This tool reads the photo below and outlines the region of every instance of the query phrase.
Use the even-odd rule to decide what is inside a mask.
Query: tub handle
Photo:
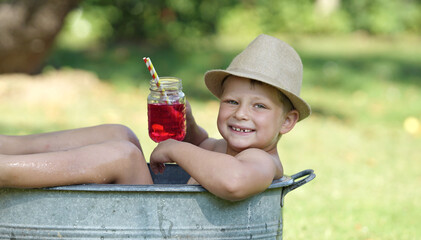
[[[286,194],[295,189],[309,182],[314,179],[316,175],[315,176],[314,170],[310,169],[307,169],[293,175],[291,177],[293,181],[293,182],[291,185],[287,186],[282,189],[281,200],[281,207],[283,207],[284,203],[284,198]],[[308,176],[300,180],[297,180],[305,176]]]

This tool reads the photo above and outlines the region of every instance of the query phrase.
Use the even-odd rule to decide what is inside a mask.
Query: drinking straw
[[[143,60],[145,63],[152,77],[152,78],[155,82],[155,83],[160,91],[164,94],[166,101],[166,103],[169,103],[169,100],[167,95],[165,91],[166,90],[162,88],[161,85],[158,75],[149,57],[144,57]]]

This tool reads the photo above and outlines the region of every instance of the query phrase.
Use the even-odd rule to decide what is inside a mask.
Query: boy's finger
[[[165,164],[164,163],[160,163],[159,166],[159,173],[163,173],[165,169]]]
[[[156,164],[150,163],[150,167],[153,173],[156,174],[158,173],[158,170]]]
[[[154,164],[150,164],[151,169],[154,174],[163,173],[165,169],[165,164],[161,163],[158,163]]]

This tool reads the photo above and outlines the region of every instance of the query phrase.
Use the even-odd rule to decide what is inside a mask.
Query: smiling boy
[[[223,139],[215,139],[209,138],[206,132],[196,124],[190,111],[187,112],[188,131],[186,141],[191,143],[168,140],[160,143],[151,154],[150,162],[153,172],[162,172],[164,163],[175,162],[191,175],[190,184],[199,183],[209,191],[222,198],[232,200],[240,200],[263,191],[275,180],[283,176],[283,168],[277,150],[277,144],[282,135],[291,131],[297,122],[309,116],[311,111],[309,105],[299,97],[302,80],[302,63],[294,49],[284,42],[276,38],[262,34],[249,44],[247,48],[234,58],[227,70],[216,70],[208,71],[205,75],[205,82],[210,91],[220,99],[220,105],[217,123],[218,129]]]

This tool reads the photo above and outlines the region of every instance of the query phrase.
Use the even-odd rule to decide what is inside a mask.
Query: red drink
[[[180,141],[184,139],[186,133],[185,112],[185,105],[181,103],[175,103],[170,105],[163,103],[158,103],[154,104],[148,104],[148,123],[149,135],[152,140],[156,142],[160,142],[166,140],[170,138]]]

